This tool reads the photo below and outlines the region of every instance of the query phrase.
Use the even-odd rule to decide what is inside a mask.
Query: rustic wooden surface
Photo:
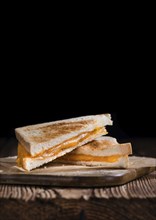
[[[12,220],[16,219],[28,220],[32,219],[41,220],[47,220],[51,219],[58,220],[96,220],[110,219],[114,220],[127,219],[143,220],[144,219],[155,220],[156,212],[156,172],[152,172],[152,173],[122,186],[98,188],[80,189],[74,189],[46,187],[9,185],[0,185],[0,220]]]
[[[88,200],[94,198],[105,198],[103,199],[118,198],[131,199],[136,198],[145,199],[152,198],[156,198],[156,171],[128,183],[120,186],[107,187],[77,188],[66,188],[41,186],[19,185],[11,185],[1,184],[0,187],[0,198],[11,199],[18,199],[26,201],[32,201],[40,199],[41,200],[52,200],[60,198],[67,199],[81,199]]]
[[[126,200],[122,198],[120,199],[92,199],[87,201],[85,200],[67,200],[60,198],[54,201],[40,200],[27,202],[19,200],[20,201],[12,200],[5,200],[7,199],[0,200],[0,220],[31,220],[29,219],[38,220],[102,220],[106,219],[115,220],[155,220],[156,212],[156,199],[136,199]]]
[[[29,219],[45,220],[52,219],[64,220],[68,219],[93,220],[91,219],[98,220],[108,219],[113,220],[128,219],[141,220],[145,219],[154,220],[156,215],[156,171],[123,185],[107,187],[83,188],[57,188],[45,186],[35,186],[5,185],[0,185],[0,220],[8,220],[21,219],[25,220]],[[133,140],[133,149],[134,155],[141,156],[156,157],[156,139],[141,139]],[[0,139],[0,157],[7,156],[12,156],[16,155],[16,141],[13,139],[8,141],[7,139]]]
[[[155,170],[156,166],[156,158],[143,157],[129,156],[129,168],[125,169],[106,169],[101,166],[96,167],[92,167],[76,165],[65,165],[53,163],[49,163],[42,167],[37,169],[35,169],[29,172],[17,167],[16,161],[16,157],[10,157],[0,158],[0,183],[11,184],[18,184],[41,185],[47,185],[56,187],[99,187],[119,185],[127,183],[139,177],[149,173]]]

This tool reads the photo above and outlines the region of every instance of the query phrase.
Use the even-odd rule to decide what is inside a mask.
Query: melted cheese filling
[[[119,155],[107,156],[95,156],[80,154],[68,154],[70,155],[66,155],[60,158],[58,158],[58,160],[65,161],[82,161],[89,162],[87,161],[92,162],[90,161],[97,162],[105,162],[112,163],[118,161],[122,156],[123,158],[123,155]]]
[[[61,151],[71,148],[78,145],[85,140],[89,140],[92,136],[93,138],[97,136],[97,134],[107,134],[107,132],[105,128],[103,126],[102,128],[98,128],[90,132],[81,133],[81,134],[62,143],[42,152],[41,153],[34,156],[31,156],[29,152],[27,152],[25,148],[19,143],[18,144],[18,154],[17,161],[16,161],[18,166],[22,166],[23,168],[23,159],[28,158],[44,159],[48,157],[56,156],[56,155],[60,154]]]

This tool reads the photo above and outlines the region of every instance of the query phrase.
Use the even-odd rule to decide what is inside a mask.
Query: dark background
[[[114,19],[100,24],[99,21],[95,23],[90,21],[80,27],[67,23],[62,20],[56,24],[55,22],[52,30],[47,27],[45,23],[36,22],[33,28],[27,30],[25,23],[20,24],[19,17],[15,22],[11,19],[4,24],[3,38],[1,51],[2,55],[1,62],[0,93],[0,137],[14,137],[14,130],[16,127],[56,120],[92,114],[111,113],[114,125],[108,128],[109,134],[120,138],[143,137],[156,137],[156,131],[155,126],[156,120],[155,93],[155,81],[154,77],[155,67],[155,62],[152,51],[153,45],[152,43],[153,29],[149,22],[141,21],[137,19],[133,21],[131,16],[126,20],[119,16],[118,20]]]
[[[142,45],[135,47],[131,44],[126,44],[126,47],[115,47],[119,44],[114,43],[104,54],[101,53],[100,44],[97,51],[92,49],[89,44],[86,51],[79,45],[71,50],[68,48],[63,49],[61,46],[50,54],[36,46],[34,50],[27,45],[19,50],[15,47],[6,51],[7,56],[3,59],[2,66],[3,73],[1,74],[0,87],[0,157],[6,156],[17,155],[17,142],[14,131],[16,127],[45,122],[86,115],[108,113],[112,114],[113,126],[107,126],[108,135],[115,137],[120,143],[125,142],[131,142],[133,149],[133,155],[148,156],[152,157],[156,155],[156,131],[155,127],[156,121],[155,92],[155,81],[153,73],[154,65],[152,56]]]
[[[137,87],[142,91],[140,92],[134,88],[136,84],[127,85],[124,81],[122,84],[120,80],[119,84],[113,80],[113,75],[110,74],[111,82],[108,78],[106,79],[104,74],[100,76],[96,74],[92,73],[93,75],[90,80],[87,76],[76,75],[74,80],[66,75],[53,78],[58,74],[54,72],[52,76],[47,76],[43,75],[41,78],[38,76],[33,76],[35,80],[32,79],[27,75],[21,73],[21,78],[11,84],[11,88],[8,84],[5,90],[10,89],[6,92],[1,88],[1,100],[0,123],[0,137],[14,137],[14,130],[16,127],[62,119],[87,115],[108,113],[112,114],[113,126],[108,126],[109,134],[118,138],[149,137],[156,137],[156,128],[155,130],[156,115],[153,100],[149,99],[149,96],[144,96],[148,94],[138,83]],[[1,81],[2,84],[8,83],[8,81]]]

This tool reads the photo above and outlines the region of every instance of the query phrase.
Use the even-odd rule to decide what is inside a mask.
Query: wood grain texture
[[[79,200],[67,200],[58,198],[58,199],[51,201],[44,200],[30,201],[30,202],[11,200],[5,200],[7,199],[0,200],[0,220],[12,220],[16,219],[29,220],[31,219],[36,220],[70,220],[102,220],[106,219],[115,220],[119,220],[124,219],[129,220],[133,219],[138,220],[155,220],[156,208],[156,199],[141,199],[143,200],[137,199],[128,200],[122,199],[94,199],[87,201],[81,199]]]
[[[131,199],[138,198],[143,199],[156,198],[156,171],[149,174],[123,185],[119,186],[108,187],[88,188],[89,189],[83,188],[56,188],[48,186],[48,187],[43,186],[13,185],[0,185],[0,198],[11,199],[19,199],[24,201],[45,200],[52,200],[56,199],[61,198],[69,200],[69,199],[80,200],[78,199],[89,200],[95,198],[104,198],[102,199],[118,198]]]
[[[73,188],[58,188],[50,186],[11,185],[1,184],[0,187],[0,220],[12,220],[16,219],[29,220],[31,219],[36,220],[54,220],[79,220],[105,220],[103,219],[118,220],[124,219],[131,220],[131,219],[138,220],[145,220],[143,219],[155,220],[156,212],[156,171],[123,185],[107,187]],[[148,156],[152,157],[156,156],[155,146],[155,142],[153,142],[152,149],[149,143],[144,142],[145,148],[142,148],[142,139],[139,146],[137,142],[136,146],[133,144],[136,155]],[[9,146],[7,140],[2,140],[0,143],[0,152],[1,156],[7,156],[11,155],[10,152],[12,152],[12,155],[16,155],[16,148],[12,151],[10,151],[12,142]],[[2,148],[5,144],[9,150]]]
[[[101,166],[89,167],[90,166],[66,165],[51,163],[49,163],[42,167],[31,171],[30,172],[22,170],[16,166],[16,158],[12,157],[0,158],[0,183],[9,184],[18,184],[41,185],[47,185],[57,187],[94,187],[111,186],[124,184],[146,174],[147,174],[155,170],[156,164],[156,158],[136,157],[133,156],[129,158],[130,161],[128,169],[107,169]]]

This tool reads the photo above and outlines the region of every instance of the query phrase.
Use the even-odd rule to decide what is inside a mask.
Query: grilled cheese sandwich
[[[107,125],[112,125],[112,122],[110,114],[104,114],[100,115],[86,116],[76,118],[46,123],[34,125],[25,126],[25,127],[16,128],[15,132],[18,142],[18,151],[17,164],[21,167],[28,171],[47,163],[54,160],[59,157],[64,155],[70,152],[78,147],[87,143],[91,141],[100,136],[105,135],[108,133],[105,127]]]
[[[121,144],[117,142],[116,138],[115,138],[108,136],[102,136],[74,150],[68,154],[65,155],[57,159],[56,162],[66,163],[82,165],[96,166],[94,165],[110,168],[126,168],[128,167],[129,159],[128,155],[132,154],[132,148],[131,143],[123,143]]]

